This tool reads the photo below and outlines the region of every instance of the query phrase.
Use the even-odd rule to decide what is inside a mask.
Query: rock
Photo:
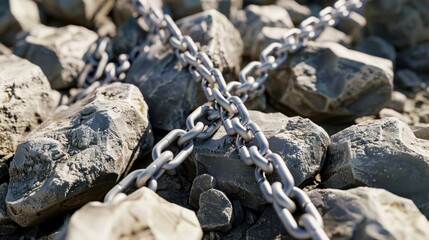
[[[117,26],[119,26],[129,19],[132,15],[133,11],[133,1],[131,0],[116,0],[115,3],[113,10],[112,8],[112,13],[111,13],[113,20]],[[162,0],[142,0],[145,2],[151,5],[152,7],[160,9],[164,6]]]
[[[84,26],[89,28],[94,27],[96,22],[99,21],[107,16],[115,4],[115,0],[91,0],[93,1],[83,0],[66,1],[58,0],[40,0],[39,2],[47,14],[55,18],[63,21],[69,24],[74,24]]]
[[[242,8],[243,0],[225,0],[221,1],[215,0],[165,0],[164,2],[169,6],[172,12],[174,18],[177,19],[183,18],[201,12],[213,9],[217,10],[223,14],[228,17],[233,16],[237,14],[238,10]]]
[[[428,239],[429,235],[428,231],[429,223],[416,207],[412,201],[395,195],[385,190],[372,188],[361,187],[344,191],[332,189],[318,189],[314,190],[309,193],[310,198],[317,208],[323,214],[324,228],[328,235],[333,239]]]
[[[416,137],[422,139],[429,140],[429,124],[425,123],[420,123],[411,127],[413,132]]]
[[[265,239],[284,239],[288,237],[286,231],[272,206],[268,206],[262,213],[257,222],[248,229],[246,233],[246,239],[250,240]]]
[[[144,31],[140,26],[135,18],[131,17],[126,20],[121,24],[117,30],[117,34],[112,40],[112,47],[114,52],[117,57],[120,54],[129,54],[133,49],[135,47],[141,44],[145,41],[148,36],[148,32]]]
[[[222,192],[215,189],[211,189],[204,192],[200,195],[199,204],[200,207],[198,211],[197,216],[203,230],[204,231],[218,231],[225,232],[229,231],[232,227],[233,208],[231,203],[226,195]]]
[[[208,174],[204,174],[197,176],[194,180],[192,185],[189,199],[189,205],[197,209],[199,208],[199,201],[201,193],[202,193],[211,189],[215,188],[216,183],[214,178]]]
[[[396,51],[392,45],[388,42],[379,37],[375,36],[371,36],[369,37],[364,39],[357,45],[355,49],[358,51],[371,55],[391,60],[394,64],[395,63],[396,57]]]
[[[233,23],[240,32],[244,45],[244,50],[243,55],[247,57],[257,55],[256,60],[259,56],[259,52],[257,52],[260,48],[255,40],[258,38],[263,28],[266,27],[292,28],[294,26],[286,10],[278,6],[273,5],[267,6],[248,5],[245,9],[240,11],[234,19],[233,17]]]
[[[392,109],[388,108],[383,108],[379,113],[380,118],[382,119],[387,118],[394,117],[400,120],[405,123],[410,124],[411,124],[411,119],[408,117]]]
[[[399,52],[397,60],[398,66],[398,68],[406,68],[411,70],[419,74],[420,73],[424,73],[428,75],[429,71],[427,67],[429,63],[429,43],[425,43]]]
[[[277,5],[285,9],[288,13],[294,25],[298,26],[302,21],[311,16],[311,11],[307,6],[299,4],[299,3],[293,0],[277,0],[276,5]]]
[[[1,43],[0,44],[0,55],[8,55],[12,54],[12,51],[7,47]]]
[[[168,202],[160,197],[148,188],[141,188],[124,199],[118,202],[108,203],[91,202],[87,204],[72,216],[69,223],[63,239],[70,240],[79,240],[102,239],[110,240],[121,239],[202,239],[202,231],[194,212],[190,210]]]
[[[161,42],[157,41],[150,47],[148,51],[141,54],[133,63],[124,82],[133,84],[139,87],[148,102],[152,127],[164,130],[170,130],[183,127],[185,123],[185,119],[192,110],[206,102],[200,86],[192,77],[187,68],[180,67],[180,64],[171,48],[167,48]],[[192,37],[201,47],[202,51],[208,54],[217,68],[223,73],[226,80],[230,81],[236,77],[240,68],[242,48],[242,42],[238,32],[225,16],[215,10],[211,10],[179,20],[178,24],[183,33]]]
[[[408,69],[404,69],[400,70],[395,71],[395,87],[399,89],[403,92],[407,92],[412,94],[426,87],[427,83],[426,85],[421,78],[414,72]]]
[[[285,113],[297,114],[310,118],[314,121],[328,121],[332,123],[347,122],[361,116],[377,113],[391,97],[393,77],[391,61],[350,50],[336,43],[319,43],[309,42],[307,47],[295,55],[291,55],[289,59],[275,71],[270,72],[270,80],[266,84],[269,100],[277,109]]]
[[[354,44],[359,43],[363,37],[364,30],[364,26],[365,28],[367,24],[365,17],[356,12],[351,12],[349,16],[345,18],[342,18],[338,23],[335,28],[343,32],[349,36]],[[333,4],[329,5],[332,6]]]
[[[393,91],[391,100],[387,103],[386,103],[385,107],[388,108],[392,109],[399,112],[403,112],[405,107],[405,104],[407,100],[407,96],[402,93],[397,91]]]
[[[97,40],[97,34],[85,28],[71,25],[59,28],[48,27],[40,25],[36,28],[31,29],[28,34],[17,42],[14,49],[14,53],[19,56],[26,58],[31,62],[39,66],[47,77],[53,89],[68,89],[76,84],[76,80],[85,65],[83,57],[91,44]]]
[[[0,165],[0,183],[3,183],[8,181],[9,177],[9,172],[8,174],[9,168],[8,164],[7,164],[3,162],[1,162]]]
[[[0,162],[4,162],[11,158],[22,138],[38,126],[53,112],[55,105],[52,95],[52,91],[46,78],[40,68],[24,59],[21,59],[13,55],[6,56],[0,54]]]
[[[2,183],[0,186],[0,225],[5,225],[11,223],[11,220],[9,216],[8,215],[6,208],[5,200],[8,188],[8,184],[6,183]]]
[[[320,169],[321,165],[324,160],[327,148],[330,142],[327,133],[321,128],[309,120],[298,117],[289,118],[280,113],[272,113],[268,114],[255,111],[249,111],[250,119],[258,124],[263,131],[267,138],[272,151],[281,155],[284,159],[295,180],[295,185],[299,186],[305,182],[313,178]],[[253,209],[262,210],[265,203],[260,190],[254,176],[254,167],[245,165],[239,157],[234,145],[234,139],[227,135],[222,126],[213,137],[206,141],[196,143],[193,152],[190,157],[190,162],[195,164],[197,176],[207,173],[216,178],[216,188],[225,193],[233,199],[240,200],[242,205]],[[274,181],[278,176],[267,176]]]
[[[333,143],[329,146],[328,156],[321,174],[322,178],[322,183],[329,188],[348,188],[360,186],[365,186],[385,189],[397,195],[412,199],[422,212],[428,217],[429,213],[428,197],[429,191],[429,176],[427,173],[429,170],[429,152],[428,141],[416,138],[408,125],[395,118],[384,118],[386,119],[367,121],[350,127],[330,137]]]
[[[39,11],[37,5],[34,1],[30,0],[3,0],[0,4],[0,42],[8,46],[12,46],[15,42],[15,38],[19,32],[29,30],[36,25],[41,22]]]
[[[10,165],[10,180],[6,202],[10,218],[22,226],[26,226],[38,224],[48,218],[81,206],[89,201],[101,199],[114,184],[128,172],[135,159],[152,147],[153,137],[147,117],[147,107],[138,88],[128,84],[114,83],[100,88],[91,95],[62,111],[58,112],[35,131],[28,135],[20,144]]]
[[[375,35],[381,37],[387,41],[391,42],[397,49],[402,49],[414,46],[418,44],[429,40],[429,15],[427,11],[429,4],[426,0],[397,0],[393,1],[373,1],[366,3],[366,18],[368,22],[367,27],[371,35]]]
[[[276,0],[244,0],[244,6],[251,5],[249,4],[260,5],[268,5],[275,4]]]

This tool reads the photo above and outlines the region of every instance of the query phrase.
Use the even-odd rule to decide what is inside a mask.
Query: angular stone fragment
[[[278,6],[274,5],[265,6],[249,5],[245,9],[240,11],[234,19],[233,17],[233,23],[240,32],[244,45],[244,50],[243,55],[248,57],[258,50],[258,45],[256,40],[261,32],[264,27],[292,28],[293,26],[292,20],[290,18],[288,12],[284,9]]]
[[[87,204],[73,215],[68,226],[61,239],[70,240],[82,240],[103,239],[107,240],[126,239],[181,239],[198,240],[202,238],[202,231],[194,212],[175,204],[170,203],[160,197],[148,188],[141,188],[124,199],[118,202],[108,203],[91,202]]]
[[[425,73],[425,74],[429,73],[429,43],[424,43],[411,48],[409,48],[400,52],[399,52],[397,60],[398,66],[400,68],[406,68],[411,70],[417,73]]]
[[[119,57],[119,54],[128,54],[132,51],[134,47],[138,46],[144,42],[148,36],[148,32],[144,31],[138,23],[135,18],[130,17],[126,20],[118,27],[116,36],[112,40],[112,47],[115,55]]]
[[[200,207],[198,211],[197,216],[203,230],[204,231],[220,231],[225,232],[229,231],[232,227],[233,208],[231,203],[227,197],[224,193],[215,189],[211,189],[204,192],[200,195],[199,203]]]
[[[53,97],[53,92],[46,78],[40,68],[24,59],[21,59],[13,55],[0,55],[0,163],[8,160],[14,153],[20,141],[30,132],[43,122],[47,117],[53,113],[55,107],[55,103]]]
[[[6,200],[8,211],[12,219],[23,227],[39,223],[47,218],[78,207],[91,200],[101,199],[120,177],[128,172],[134,160],[152,146],[153,138],[147,116],[147,107],[139,90],[134,86],[127,84],[115,83],[99,88],[96,92],[66,109],[57,113],[49,120],[26,137],[20,144],[10,165],[10,177],[9,188]]]
[[[377,113],[391,97],[393,77],[391,61],[350,50],[336,43],[318,43],[310,42],[303,50],[289,58],[278,70],[270,72],[270,80],[266,84],[267,91],[270,97],[269,101],[279,110],[286,113],[292,112],[316,121],[345,122],[361,116]]]
[[[299,25],[302,21],[311,16],[311,9],[306,6],[300,4],[294,0],[277,0],[276,5],[277,5],[285,9],[288,13],[293,23],[297,26]]]
[[[371,36],[369,37],[364,39],[357,45],[355,49],[358,51],[371,55],[391,60],[394,64],[396,60],[396,51],[392,45],[388,42],[379,37],[375,36]]]
[[[256,223],[247,229],[245,239],[251,240],[268,239],[266,240],[283,239],[289,239],[285,229],[282,224],[272,206],[267,206],[264,210],[259,218]]]
[[[199,208],[199,201],[201,193],[202,193],[211,189],[215,188],[215,179],[211,176],[208,174],[204,174],[197,176],[194,180],[192,185],[189,199],[189,203],[192,207],[197,208]]]
[[[395,118],[387,118],[380,120],[370,120],[348,128],[332,136],[332,143],[328,152],[328,156],[322,174],[322,182],[326,187],[333,188],[347,188],[361,186],[366,186],[385,189],[393,193],[413,200],[419,209],[428,217],[429,213],[428,197],[429,193],[429,141],[416,138],[408,125]]]
[[[429,233],[428,231],[429,223],[416,207],[412,201],[395,195],[385,190],[372,188],[361,187],[345,191],[332,189],[317,189],[310,192],[309,197],[323,215],[324,225],[324,229],[332,239],[429,239]]]
[[[19,56],[26,58],[31,62],[39,66],[47,77],[53,89],[66,89],[75,85],[78,77],[84,66],[83,57],[89,47],[97,38],[97,34],[83,27],[75,26],[71,25],[59,28],[49,27],[40,25],[28,32],[28,34],[17,42],[14,49],[14,53]]]
[[[159,41],[158,40],[154,45],[150,46],[149,51],[141,54],[133,63],[125,81],[138,86],[144,95],[149,106],[151,122],[153,127],[165,130],[169,130],[183,127],[186,118],[191,110],[202,104],[206,101],[201,89],[201,84],[197,84],[188,70],[188,68],[181,67],[174,52]],[[235,78],[240,68],[242,48],[243,44],[238,32],[225,16],[214,10],[210,10],[202,13],[185,18],[179,21],[178,24],[183,33],[192,37],[192,39],[200,45],[203,52],[208,54],[216,67],[223,73],[226,80],[229,81]]]
[[[292,174],[295,180],[295,185],[299,186],[309,179],[313,178],[320,169],[322,162],[324,161],[327,148],[330,142],[328,135],[324,130],[309,120],[298,117],[289,118],[280,113],[273,113],[267,114],[255,111],[250,111],[250,119],[258,124],[267,137],[271,150],[281,155]],[[216,188],[225,193],[232,198],[240,200],[243,206],[255,209],[261,210],[265,204],[261,192],[255,179],[255,172],[254,167],[245,165],[238,155],[234,145],[234,139],[227,135],[222,126],[215,135],[209,140],[196,144],[190,159],[196,166],[197,176],[206,173],[208,173],[216,179]],[[277,179],[277,176],[269,175],[271,180]]]
[[[75,0],[71,1],[55,0],[40,0],[39,2],[48,15],[52,16],[57,19],[61,20],[67,23],[72,24],[80,25],[88,27],[94,27],[95,23],[101,19],[106,17],[109,13],[113,6],[115,2],[114,0]]]
[[[1,42],[8,46],[12,46],[14,44],[16,35],[20,32],[30,30],[34,26],[40,23],[41,19],[37,5],[34,1],[28,0],[2,0],[0,3],[0,42]]]
[[[243,0],[224,0],[220,1],[216,0],[163,0],[169,6],[175,19],[179,19],[204,11],[215,9],[223,14],[228,17],[236,15],[237,11],[242,8]]]

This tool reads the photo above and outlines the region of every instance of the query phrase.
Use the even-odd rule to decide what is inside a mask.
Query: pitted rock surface
[[[429,207],[428,203],[429,187],[429,141],[416,138],[408,125],[395,118],[387,118],[380,120],[376,120],[366,121],[360,124],[352,126],[332,136],[332,143],[329,149],[329,153],[322,172],[322,181],[325,186],[331,188],[348,188],[360,186],[366,186],[385,189],[400,196],[412,199],[422,212],[429,218]]]
[[[336,43],[319,43],[309,42],[307,47],[298,53],[290,57],[278,70],[270,72],[270,80],[265,84],[270,97],[269,101],[279,110],[285,113],[297,114],[310,118],[315,121],[346,122],[361,116],[377,113],[391,97],[393,84],[392,61],[349,50]]]
[[[200,195],[199,202],[200,207],[198,211],[197,216],[203,230],[204,231],[217,231],[226,232],[232,229],[233,214],[233,208],[232,204],[226,195],[222,192],[215,189],[211,189],[204,192]]]
[[[53,98],[53,92],[48,81],[39,67],[25,60],[13,55],[0,55],[0,163],[8,160],[14,153],[19,143],[24,137],[38,126],[51,114],[55,107],[55,102]]]
[[[300,117],[295,117],[289,118],[280,113],[270,113],[268,114],[255,111],[250,111],[250,119],[258,124],[267,137],[271,150],[279,154],[283,157],[295,180],[295,185],[299,186],[308,180],[312,179],[320,169],[326,155],[327,148],[330,143],[328,134],[320,127],[308,120]],[[216,179],[216,188],[223,192],[229,197],[240,200],[243,206],[255,209],[261,210],[265,204],[254,176],[255,172],[254,167],[245,165],[240,158],[234,146],[234,139],[227,135],[222,126],[215,135],[210,139],[200,143],[196,143],[194,150],[189,159],[196,165],[197,176],[206,173],[212,176]],[[270,175],[273,179],[277,179],[276,176]]]
[[[27,226],[39,223],[47,218],[78,207],[91,200],[101,199],[120,177],[127,173],[132,163],[140,154],[145,152],[152,146],[153,138],[147,116],[147,106],[138,88],[128,84],[115,83],[99,88],[96,92],[66,109],[57,113],[25,138],[20,144],[10,165],[10,180],[6,202],[10,218],[22,226]]]
[[[40,25],[28,31],[28,34],[18,41],[14,47],[14,54],[27,59],[40,67],[50,82],[53,89],[66,89],[75,85],[77,79],[85,64],[82,58],[91,44],[96,41],[98,37],[96,33],[83,27],[70,25],[59,28],[49,27]]]
[[[141,188],[124,199],[118,202],[102,204],[98,202],[91,202],[87,204],[72,216],[66,230],[62,232],[62,239],[71,240],[84,240],[103,239],[107,240],[126,239],[182,239],[197,240],[201,239],[203,234],[200,225],[194,212],[175,204],[169,203],[151,190],[147,188]]]
[[[143,53],[134,61],[125,81],[139,87],[143,94],[149,106],[149,111],[152,127],[164,130],[170,130],[183,127],[186,118],[193,109],[206,102],[206,100],[202,92],[200,84],[197,84],[187,69],[181,67],[174,53],[170,48],[166,48],[161,42],[157,41],[155,44],[150,46],[149,51]],[[240,68],[242,48],[242,42],[238,32],[225,16],[214,10],[210,10],[189,17],[177,22],[184,35],[189,35],[197,44],[201,46],[201,50],[209,55],[215,66],[223,73],[226,80],[229,81],[235,78]]]

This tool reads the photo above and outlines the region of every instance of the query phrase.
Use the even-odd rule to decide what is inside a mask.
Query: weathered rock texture
[[[266,85],[270,102],[279,110],[286,113],[292,113],[311,118],[315,121],[328,121],[332,122],[349,121],[360,116],[377,113],[391,97],[393,77],[391,61],[349,50],[336,43],[316,43],[310,42],[306,48],[289,58],[278,70],[270,72],[270,78]]]
[[[395,195],[382,189],[360,187],[358,188],[345,191],[330,189],[320,189],[314,190],[309,193],[310,198],[322,214],[324,222],[324,229],[332,239],[429,239],[429,233],[428,231],[429,223],[416,207],[412,201]]]
[[[225,232],[229,231],[232,227],[233,207],[230,201],[226,195],[222,192],[215,189],[211,189],[204,192],[200,195],[199,203],[200,207],[198,211],[197,216],[203,230],[206,231],[220,231]]]
[[[322,172],[322,182],[326,187],[335,188],[347,188],[361,186],[366,186],[385,189],[395,194],[412,199],[423,213],[428,217],[429,213],[428,194],[429,196],[429,141],[416,138],[411,130],[407,125],[396,118],[384,118],[386,119],[367,121],[348,128],[332,136],[332,143],[329,149],[329,153]]]
[[[34,26],[41,22],[39,11],[35,2],[30,0],[2,0],[0,3],[0,42],[1,42],[11,47],[14,44],[16,35],[21,31],[25,31],[29,30]]]
[[[280,113],[273,113],[267,114],[250,110],[250,119],[258,124],[267,137],[271,150],[279,154],[283,157],[295,180],[295,184],[298,186],[313,178],[320,169],[322,162],[324,161],[327,148],[330,142],[328,135],[324,130],[309,120],[298,117],[289,118]],[[227,135],[222,126],[215,135],[209,140],[196,144],[190,159],[196,166],[197,176],[206,173],[212,176],[216,179],[216,188],[227,194],[232,199],[238,199],[246,207],[261,210],[265,202],[262,197],[260,190],[256,182],[254,174],[254,168],[244,164],[238,155],[234,145],[234,139]],[[271,175],[272,179],[277,179],[275,175]]]
[[[55,107],[55,103],[52,95],[52,91],[48,81],[39,67],[31,63],[24,59],[21,59],[13,55],[0,55],[0,162],[6,161],[13,155],[20,141],[25,136],[39,125],[49,116]]]
[[[237,14],[238,10],[242,8],[243,0],[224,0],[220,1],[216,0],[163,0],[170,8],[172,12],[174,18],[177,19],[185,17],[194,14],[212,9],[216,9],[217,10],[228,17]]]
[[[149,51],[142,54],[134,61],[125,81],[134,84],[139,87],[148,102],[151,121],[153,127],[165,130],[169,130],[182,127],[186,118],[192,109],[202,104],[206,101],[203,95],[200,84],[196,84],[187,68],[182,68],[173,51],[160,42],[156,42],[154,45],[150,46]],[[211,10],[180,20],[178,24],[183,33],[191,36],[201,47],[202,51],[206,52],[212,60],[215,66],[221,70],[227,80],[234,79],[240,68],[242,48],[243,45],[238,32],[228,20],[227,18],[215,10]]]
[[[102,204],[98,202],[91,202],[86,205],[75,213],[71,218],[66,231],[61,234],[64,236],[60,239],[73,240],[82,240],[103,239],[107,240],[126,239],[183,239],[198,240],[202,238],[202,231],[194,212],[175,204],[170,203],[160,197],[152,191],[146,188],[141,188],[124,199],[118,202]]]
[[[67,89],[75,84],[78,76],[84,66],[83,57],[89,47],[98,37],[96,33],[85,28],[71,25],[59,28],[49,27],[40,25],[28,31],[28,34],[18,41],[14,48],[14,53],[19,56],[26,58],[31,62],[39,66],[47,77],[53,89]]]
[[[216,183],[214,178],[208,174],[203,174],[196,177],[193,182],[192,185],[189,198],[189,204],[193,207],[197,209],[199,208],[199,201],[201,193],[202,193],[211,189],[215,188]]]
[[[99,88],[96,92],[65,110],[58,113],[26,137],[18,147],[15,155],[10,165],[10,179],[9,188],[6,200],[8,211],[12,219],[23,227],[36,224],[59,213],[79,207],[88,201],[101,199],[106,193],[129,169],[134,160],[143,152],[147,151],[153,143],[153,139],[147,117],[147,107],[139,90],[134,86],[127,84],[116,83]]]

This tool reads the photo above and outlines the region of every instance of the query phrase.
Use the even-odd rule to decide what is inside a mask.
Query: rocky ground
[[[132,6],[129,0],[62,1],[58,0],[4,0],[0,5],[0,239],[262,239],[290,239],[272,207],[265,203],[254,176],[254,169],[242,163],[234,145],[234,139],[221,127],[210,140],[196,142],[191,156],[177,170],[168,172],[159,180],[157,194],[146,188],[138,189],[124,199],[108,204],[101,203],[107,191],[132,170],[146,167],[152,160],[149,153],[156,142],[173,128],[186,128],[185,121],[190,112],[204,102],[204,93],[186,69],[181,69],[175,53],[132,17]],[[326,28],[321,36],[301,51],[291,55],[276,71],[270,72],[263,95],[246,103],[250,110],[250,119],[258,124],[267,137],[271,150],[284,158],[297,186],[304,189],[323,217],[325,230],[331,239],[429,239],[429,2],[425,0],[373,0],[333,28]],[[191,36],[223,73],[227,82],[237,80],[239,71],[250,61],[258,60],[260,52],[271,43],[278,41],[286,31],[336,1],[330,0],[146,0],[172,16],[183,33]],[[110,48],[114,58],[129,52],[137,45],[142,47],[123,82],[104,86],[70,106],[61,106],[77,86],[79,76],[85,65],[84,54],[99,35],[113,38]],[[267,176],[271,182],[279,177]]]

